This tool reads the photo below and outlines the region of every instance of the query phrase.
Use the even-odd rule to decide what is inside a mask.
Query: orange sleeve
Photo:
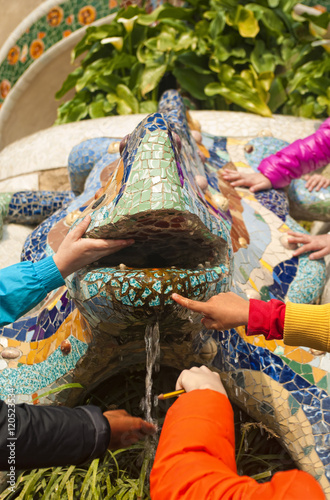
[[[295,470],[276,473],[270,482],[261,484],[246,476],[238,476],[235,463],[234,430],[233,412],[227,397],[217,392],[209,390],[195,390],[179,397],[168,411],[161,435],[150,479],[151,499],[156,500],[263,500],[298,500],[305,498],[316,500],[325,500],[324,494],[320,486],[314,478],[305,472]]]

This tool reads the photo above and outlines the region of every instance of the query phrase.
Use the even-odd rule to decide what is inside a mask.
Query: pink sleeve
[[[286,303],[273,299],[269,302],[265,302],[258,300],[250,299],[249,314],[249,318],[246,335],[258,335],[263,334],[267,340],[278,339],[283,339],[283,334]]]
[[[301,140],[296,141],[275,154],[268,157],[261,161],[258,170],[270,180],[274,188],[281,188],[286,186],[290,183],[292,179],[298,178],[326,165],[330,162],[330,118],[328,118],[315,133]]]

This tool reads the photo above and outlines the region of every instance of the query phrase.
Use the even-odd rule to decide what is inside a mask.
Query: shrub
[[[330,112],[330,59],[323,40],[330,18],[330,14],[325,12],[316,17],[305,14],[303,18],[292,13],[297,0],[257,0],[253,2],[237,0],[188,0],[185,7],[174,7],[165,3],[148,15],[145,10],[135,6],[120,10],[111,24],[98,27],[89,27],[85,35],[72,52],[72,60],[76,61],[78,57],[87,52],[79,66],[69,76],[55,96],[61,99],[73,86],[76,91],[74,98],[59,107],[57,124],[118,114],[149,113],[156,111],[159,93],[166,88],[176,86],[201,109],[215,109],[244,110],[266,116],[276,112],[312,118],[326,117]]]

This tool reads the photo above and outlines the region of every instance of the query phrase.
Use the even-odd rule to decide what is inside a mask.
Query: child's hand
[[[112,240],[85,238],[82,237],[86,231],[91,220],[91,216],[86,216],[80,224],[73,230],[67,234],[54,257],[54,261],[58,268],[63,278],[83,267],[105,256],[116,252],[124,248],[133,244],[134,240],[130,239],[126,240]]]
[[[111,429],[111,435],[110,442],[108,446],[109,450],[114,450],[128,447],[140,440],[146,439],[145,437],[156,433],[157,429],[155,425],[137,417],[133,417],[124,410],[113,410],[102,413],[108,421]]]
[[[315,174],[311,175],[307,175],[303,176],[303,179],[306,180],[305,188],[310,192],[314,190],[318,191],[322,188],[326,188],[330,186],[330,179],[320,174]]]
[[[223,394],[227,396],[227,394],[221,381],[219,374],[210,370],[205,366],[199,367],[193,367],[189,370],[183,370],[180,375],[176,383],[176,390],[184,389],[187,393],[193,390],[204,389],[208,389],[216,391]]]
[[[293,256],[298,256],[304,253],[309,252],[314,252],[309,255],[309,259],[314,260],[319,259],[329,254],[330,254],[330,234],[318,235],[311,235],[300,233],[296,233],[288,230],[288,239],[289,243],[294,243],[303,245],[293,252]]]
[[[228,292],[226,293],[221,293],[212,297],[206,302],[201,302],[188,299],[181,296],[176,293],[172,294],[172,298],[181,305],[193,311],[201,313],[204,316],[201,321],[207,329],[225,330],[239,326],[248,324],[249,308],[249,302],[232,292]]]
[[[262,190],[267,190],[272,188],[272,185],[269,179],[261,173],[252,173],[250,174],[246,173],[242,173],[229,169],[224,169],[221,173],[224,179],[230,183],[234,187],[238,187],[240,186],[245,187],[249,187],[251,192],[256,192]]]

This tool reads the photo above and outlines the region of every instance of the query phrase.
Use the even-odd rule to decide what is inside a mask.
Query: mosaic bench
[[[260,337],[246,337],[242,329],[220,332],[200,331],[199,317],[173,304],[170,296],[173,290],[190,297],[204,300],[214,294],[230,289],[246,297],[276,298],[298,302],[315,302],[320,297],[325,277],[324,261],[309,261],[308,256],[293,258],[286,241],[287,229],[305,232],[289,215],[285,192],[273,190],[252,195],[247,189],[235,190],[221,179],[219,172],[224,166],[248,169],[251,157],[248,141],[204,135],[202,144],[198,132],[191,133],[189,126],[196,127],[186,115],[180,96],[171,90],[161,100],[159,112],[146,118],[121,144],[121,154],[116,153],[118,141],[108,138],[92,139],[77,146],[71,153],[69,171],[77,197],[67,206],[46,219],[27,240],[22,253],[23,259],[36,260],[54,252],[69,228],[76,224],[89,212],[93,220],[88,230],[88,237],[135,237],[136,246],[113,255],[110,259],[87,267],[67,278],[65,287],[52,293],[37,311],[0,330],[2,351],[0,359],[2,398],[13,385],[19,401],[75,404],[89,391],[114,374],[145,363],[144,335],[146,327],[158,320],[161,334],[161,364],[180,368],[206,360],[221,372],[231,398],[276,432],[300,467],[316,476],[328,495],[330,474],[328,446],[330,432],[329,355],[302,348],[285,346],[281,341],[266,342]],[[85,388],[41,395],[71,381],[79,383]],[[81,194],[81,181],[88,176]]]

